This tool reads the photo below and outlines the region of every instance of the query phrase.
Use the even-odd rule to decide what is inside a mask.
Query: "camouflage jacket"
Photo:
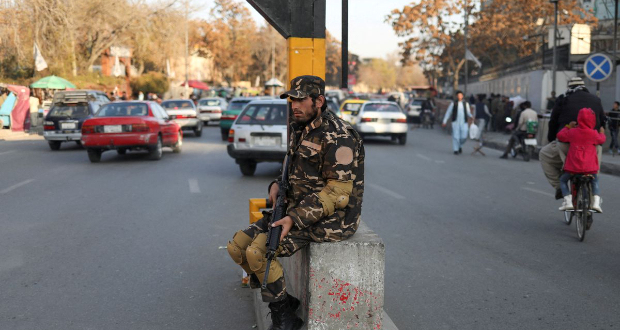
[[[302,129],[296,131],[291,129],[288,155],[291,159],[289,167],[289,184],[290,188],[287,195],[288,206],[287,213],[293,220],[297,229],[307,230],[314,241],[340,241],[353,235],[359,226],[364,188],[364,149],[361,137],[349,124],[336,117],[331,112],[327,111],[319,117]],[[353,181],[353,188],[347,206],[341,209],[336,209],[332,215],[324,216],[324,210],[318,196],[329,180],[335,180],[344,182]]]

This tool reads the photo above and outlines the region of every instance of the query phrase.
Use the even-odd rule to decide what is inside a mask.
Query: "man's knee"
[[[259,234],[246,250],[246,256],[249,268],[256,273],[261,283],[264,279],[262,278],[266,270],[267,266],[266,252],[267,252],[266,244],[267,236],[266,234]],[[281,264],[275,258],[271,263],[268,278],[268,283],[272,283],[283,276],[283,270]]]
[[[245,252],[247,248],[252,242],[252,238],[250,237],[242,231],[238,231],[233,237],[233,240],[228,242],[227,246],[227,250],[234,262],[240,265],[244,263],[245,256]]]

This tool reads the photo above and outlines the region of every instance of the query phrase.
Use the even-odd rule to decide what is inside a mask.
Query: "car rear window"
[[[237,101],[232,101],[229,105],[228,109],[226,110],[242,110],[246,104],[250,102],[250,100],[239,100]]]
[[[194,108],[193,103],[190,101],[165,101],[161,103],[162,107],[168,110]]]
[[[401,112],[400,108],[398,106],[391,104],[366,104],[363,111],[367,112],[371,111],[372,112]]]
[[[235,124],[248,125],[252,124],[259,125],[286,125],[286,121],[287,105],[283,104],[259,104],[248,106],[240,115]]]
[[[49,113],[49,117],[59,117],[80,118],[86,117],[89,115],[89,111],[88,104],[86,103],[70,104],[65,104],[61,103],[59,104],[55,104],[51,109]]]
[[[148,105],[141,103],[110,103],[101,107],[99,111],[97,112],[96,117],[124,116],[148,116]]]
[[[362,103],[345,103],[345,104],[342,110],[345,111],[358,112],[362,105]]]
[[[221,101],[216,99],[209,99],[207,100],[201,100],[199,101],[199,105],[204,106],[217,106],[221,105]]]
[[[415,105],[421,106],[423,104],[424,100],[414,100],[413,99],[412,104]]]

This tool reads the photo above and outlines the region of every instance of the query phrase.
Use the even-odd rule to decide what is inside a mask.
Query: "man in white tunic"
[[[469,102],[464,101],[464,96],[461,91],[457,91],[457,101],[453,102],[448,108],[443,119],[442,127],[446,127],[448,119],[450,118],[452,122],[453,151],[455,155],[462,153],[462,147],[466,140],[468,132],[468,124],[467,119],[472,118]]]

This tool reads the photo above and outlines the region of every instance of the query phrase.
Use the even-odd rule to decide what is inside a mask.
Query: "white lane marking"
[[[406,199],[405,197],[395,192],[388,189],[375,184],[369,183],[368,185],[393,197],[399,199]]]
[[[556,198],[555,197],[555,195],[551,193],[546,192],[539,190],[527,187],[522,187],[522,189],[533,192],[547,196]]]
[[[432,161],[432,159],[428,157],[418,153],[419,154],[416,154],[418,157],[428,161]]]
[[[29,179],[22,182],[16,184],[5,189],[1,191],[0,190],[0,194],[5,194],[13,190],[30,183],[34,181],[34,179]]]
[[[13,150],[7,150],[9,151],[0,152],[0,155],[4,155],[7,154],[12,153],[15,151]]]
[[[435,163],[442,164],[446,162],[442,160],[435,160]]]
[[[189,179],[188,181],[189,185],[189,189],[191,193],[201,193],[197,179]]]

